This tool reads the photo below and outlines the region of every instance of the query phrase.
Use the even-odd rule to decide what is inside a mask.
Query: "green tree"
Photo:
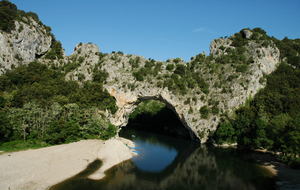
[[[221,144],[225,142],[230,143],[236,142],[236,140],[237,140],[235,135],[235,131],[232,125],[228,122],[223,122],[223,124],[222,122],[216,131],[217,143],[220,144]]]
[[[15,28],[14,20],[16,19],[17,15],[17,7],[16,5],[12,3],[7,0],[4,0],[0,1],[0,30],[10,33],[12,29],[13,31]]]
[[[207,119],[210,111],[207,105],[205,105],[201,107],[200,110],[201,117],[204,119]]]

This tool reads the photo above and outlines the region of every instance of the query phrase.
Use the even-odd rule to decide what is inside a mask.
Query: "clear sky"
[[[121,51],[125,53],[139,55],[157,60],[165,61],[170,58],[175,58],[179,57],[187,61],[192,57],[204,51],[209,54],[210,41],[220,37],[229,36],[239,31],[244,28],[251,28],[260,27],[266,31],[269,36],[273,36],[278,39],[282,39],[286,36],[291,39],[300,38],[300,0],[254,0],[250,1],[236,0],[132,0],[38,0],[9,0],[13,3],[20,9],[27,12],[31,11],[37,13],[40,19],[45,25],[50,26],[57,40],[60,40],[68,56],[72,53],[76,44],[81,42],[84,43],[91,42],[98,45],[101,52],[106,53]]]

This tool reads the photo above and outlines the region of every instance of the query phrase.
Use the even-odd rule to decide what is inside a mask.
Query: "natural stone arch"
[[[151,91],[146,91],[137,93],[131,92],[122,92],[122,90],[118,91],[114,88],[107,87],[109,92],[116,100],[117,106],[120,108],[114,116],[112,115],[109,116],[110,121],[117,126],[126,126],[128,122],[130,114],[135,110],[139,103],[148,100],[156,100],[165,103],[168,108],[174,112],[181,122],[185,128],[189,131],[189,135],[191,140],[198,141],[200,140],[197,136],[197,131],[193,130],[189,125],[182,110],[180,109],[179,104],[174,101],[172,95],[170,95],[169,91],[165,89],[151,89]]]
[[[159,100],[165,103],[168,107],[174,111],[183,124],[196,137],[192,139],[205,143],[217,128],[223,114],[228,115],[240,106],[244,105],[249,97],[254,97],[257,92],[267,84],[263,81],[259,80],[266,74],[272,73],[276,68],[280,55],[279,49],[271,41],[271,45],[267,47],[262,46],[255,41],[249,39],[245,54],[252,57],[253,61],[248,65],[247,72],[242,73],[238,71],[232,66],[230,62],[221,64],[216,62],[216,59],[222,55],[227,55],[226,48],[236,49],[232,44],[232,40],[219,38],[215,40],[211,43],[209,57],[203,52],[200,57],[198,55],[192,58],[197,60],[197,56],[204,62],[196,61],[193,73],[201,78],[208,86],[206,90],[198,84],[192,87],[187,87],[184,92],[178,90],[178,87],[170,88],[163,83],[167,80],[171,78],[173,74],[177,75],[174,70],[167,67],[169,64],[182,65],[187,68],[193,64],[193,61],[187,62],[179,58],[166,60],[166,62],[147,59],[141,56],[121,53],[103,54],[99,53],[99,49],[96,45],[86,44],[76,45],[77,48],[71,56],[80,57],[84,57],[84,61],[80,67],[70,72],[66,76],[66,80],[78,80],[78,73],[84,74],[85,78],[84,81],[93,80],[93,69],[99,69],[109,74],[103,85],[108,92],[116,99],[116,103],[119,108],[115,114],[106,111],[106,115],[112,124],[118,127],[127,125],[129,116],[137,106],[139,101],[150,99]],[[153,72],[159,63],[160,67],[155,73],[145,74],[140,78],[136,77],[136,73],[146,67]],[[213,110],[216,106],[218,111],[211,111],[206,114],[201,114],[200,109],[206,105],[207,110]],[[210,65],[218,64],[221,68],[215,74]],[[184,85],[188,85],[186,80]],[[178,78],[180,81],[184,78]]]

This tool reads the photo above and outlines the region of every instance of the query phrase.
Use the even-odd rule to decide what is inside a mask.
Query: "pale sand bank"
[[[40,149],[23,151],[10,153],[5,153],[0,156],[0,190],[21,190],[25,189],[38,190],[44,190],[56,184],[77,174],[85,169],[87,165],[97,159],[101,159],[104,163],[100,169],[90,176],[91,179],[99,179],[104,177],[104,171],[121,162],[129,159],[136,154],[131,151],[125,144],[129,146],[134,146],[132,141],[122,138],[115,138],[107,141],[95,140],[84,140],[68,144],[53,146]]]

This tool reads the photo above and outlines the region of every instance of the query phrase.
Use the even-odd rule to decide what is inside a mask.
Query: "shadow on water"
[[[87,189],[91,190],[106,189],[116,190],[123,189],[141,189],[143,190],[154,189],[223,189],[252,190],[259,189],[274,189],[275,179],[264,169],[250,162],[246,151],[235,149],[225,149],[203,145],[188,141],[178,139],[174,139],[163,138],[159,136],[153,136],[146,134],[143,136],[140,132],[134,140],[149,141],[160,144],[167,149],[174,148],[177,152],[176,156],[171,164],[167,165],[164,169],[158,172],[149,172],[139,169],[136,165],[133,160],[127,160],[117,165],[106,171],[106,176],[100,180],[92,180],[87,177],[101,167],[102,163],[99,159],[88,165],[85,170],[71,178],[53,186],[51,190],[62,190],[73,189],[71,190]]]
[[[87,187],[94,181],[89,179],[88,180],[88,176],[92,174],[96,171],[101,167],[103,162],[101,160],[97,159],[96,160],[89,164],[88,165],[85,170],[70,178],[55,185],[50,188],[50,190],[66,190],[70,189],[74,190],[85,189],[85,187]]]

